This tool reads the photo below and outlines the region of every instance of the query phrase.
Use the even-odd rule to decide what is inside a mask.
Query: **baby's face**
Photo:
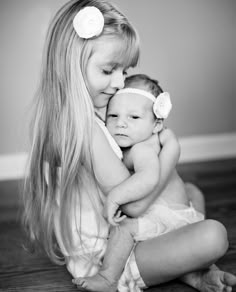
[[[110,100],[109,105],[107,110],[107,114],[106,125],[109,131],[120,147],[130,147],[137,143],[145,140],[149,138],[152,134],[156,124],[156,121],[152,110],[153,102],[147,98],[143,96],[131,93],[127,94],[123,92],[122,94],[116,95]]]

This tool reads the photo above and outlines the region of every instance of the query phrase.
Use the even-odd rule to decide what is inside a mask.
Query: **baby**
[[[137,74],[127,78],[125,82],[125,88],[118,91],[111,99],[107,109],[106,126],[110,133],[122,150],[123,154],[123,162],[132,174],[130,178],[116,187],[110,192],[104,205],[104,212],[110,224],[119,228],[111,228],[110,236],[102,267],[98,274],[93,277],[76,279],[74,283],[90,291],[116,291],[118,282],[125,264],[136,241],[142,241],[158,236],[185,225],[204,220],[204,203],[197,204],[194,208],[186,192],[185,185],[175,169],[173,171],[166,186],[158,197],[155,192],[161,172],[158,154],[161,150],[164,139],[169,139],[173,134],[171,130],[163,128],[163,122],[168,116],[172,106],[168,92],[163,91],[156,80],[154,80],[143,74]],[[135,205],[139,211],[143,200],[150,198],[150,206],[139,218],[128,218],[120,211],[125,211],[125,207],[128,203],[133,202],[134,208],[134,217],[136,216]],[[179,151],[178,143],[169,143],[169,151]],[[148,139],[155,134],[157,141],[155,147]]]
[[[120,206],[133,201],[139,202],[144,197],[143,193],[148,193],[154,190],[158,182],[160,174],[158,155],[161,150],[162,139],[167,139],[167,135],[174,135],[169,129],[165,129],[162,135],[163,122],[168,116],[172,106],[168,92],[163,92],[157,81],[154,80],[143,74],[138,74],[127,78],[125,84],[125,88],[121,90],[110,100],[107,112],[106,127],[122,150],[123,154],[123,161],[127,167],[133,174],[129,180],[132,180],[132,187],[141,182],[143,192],[139,189],[140,197],[137,197],[137,193],[130,198],[128,191],[125,192],[126,187],[122,188],[123,183],[118,187],[113,189],[110,193],[105,204],[108,221],[113,225],[117,225],[117,219],[116,212]],[[183,222],[190,223],[194,220],[203,219],[203,215],[192,208],[191,203],[186,192],[185,185],[175,169],[171,175],[167,185],[161,194],[149,208],[137,221],[142,221],[154,212],[160,214],[160,206],[164,206],[175,210],[172,215],[178,213],[177,217],[179,218],[179,213],[188,214],[187,218],[184,216],[181,221],[171,219],[165,209],[165,220],[169,221],[164,227],[170,229],[179,227],[178,224],[182,226]],[[156,136],[159,140],[155,148],[146,141],[154,134],[160,134]],[[154,237],[148,228],[149,232],[145,236],[139,231],[139,241],[141,237]],[[169,151],[176,151],[176,143],[171,143]],[[203,213],[204,206],[198,205],[198,210]],[[154,211],[158,205],[158,212]],[[164,219],[162,215],[162,224]],[[145,226],[143,231],[147,230]]]

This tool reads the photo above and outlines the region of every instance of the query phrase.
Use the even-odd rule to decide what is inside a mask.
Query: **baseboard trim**
[[[180,163],[198,162],[205,161],[223,159],[231,158],[236,157],[236,133],[226,133],[222,134],[202,136],[184,137],[179,140],[181,146],[181,150]]]
[[[225,133],[223,134],[199,136],[185,137],[180,138],[179,141],[181,146],[181,150],[180,163],[186,163],[206,161],[224,159],[236,157],[236,133]],[[28,153],[22,153],[10,154],[4,155],[0,155],[0,180],[8,180],[23,179],[25,175],[26,171],[26,165]]]
[[[24,152],[22,153],[16,153],[12,154],[0,155],[0,180],[13,180],[22,179],[25,177],[27,160],[28,154]]]

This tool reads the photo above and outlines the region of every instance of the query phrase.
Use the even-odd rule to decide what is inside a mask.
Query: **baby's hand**
[[[126,218],[126,216],[124,215],[121,216],[121,212],[119,209],[119,204],[115,202],[108,196],[106,201],[104,205],[104,217],[107,218],[108,222],[112,225],[115,226],[119,225],[120,222]]]

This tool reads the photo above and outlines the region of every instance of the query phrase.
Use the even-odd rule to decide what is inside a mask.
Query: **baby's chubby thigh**
[[[137,218],[137,231],[135,235],[134,233],[134,237],[135,241],[144,241],[158,236],[166,232],[167,232],[166,224],[164,223],[156,212],[156,209],[153,213],[153,210],[147,210],[150,212],[146,212],[144,215]]]

